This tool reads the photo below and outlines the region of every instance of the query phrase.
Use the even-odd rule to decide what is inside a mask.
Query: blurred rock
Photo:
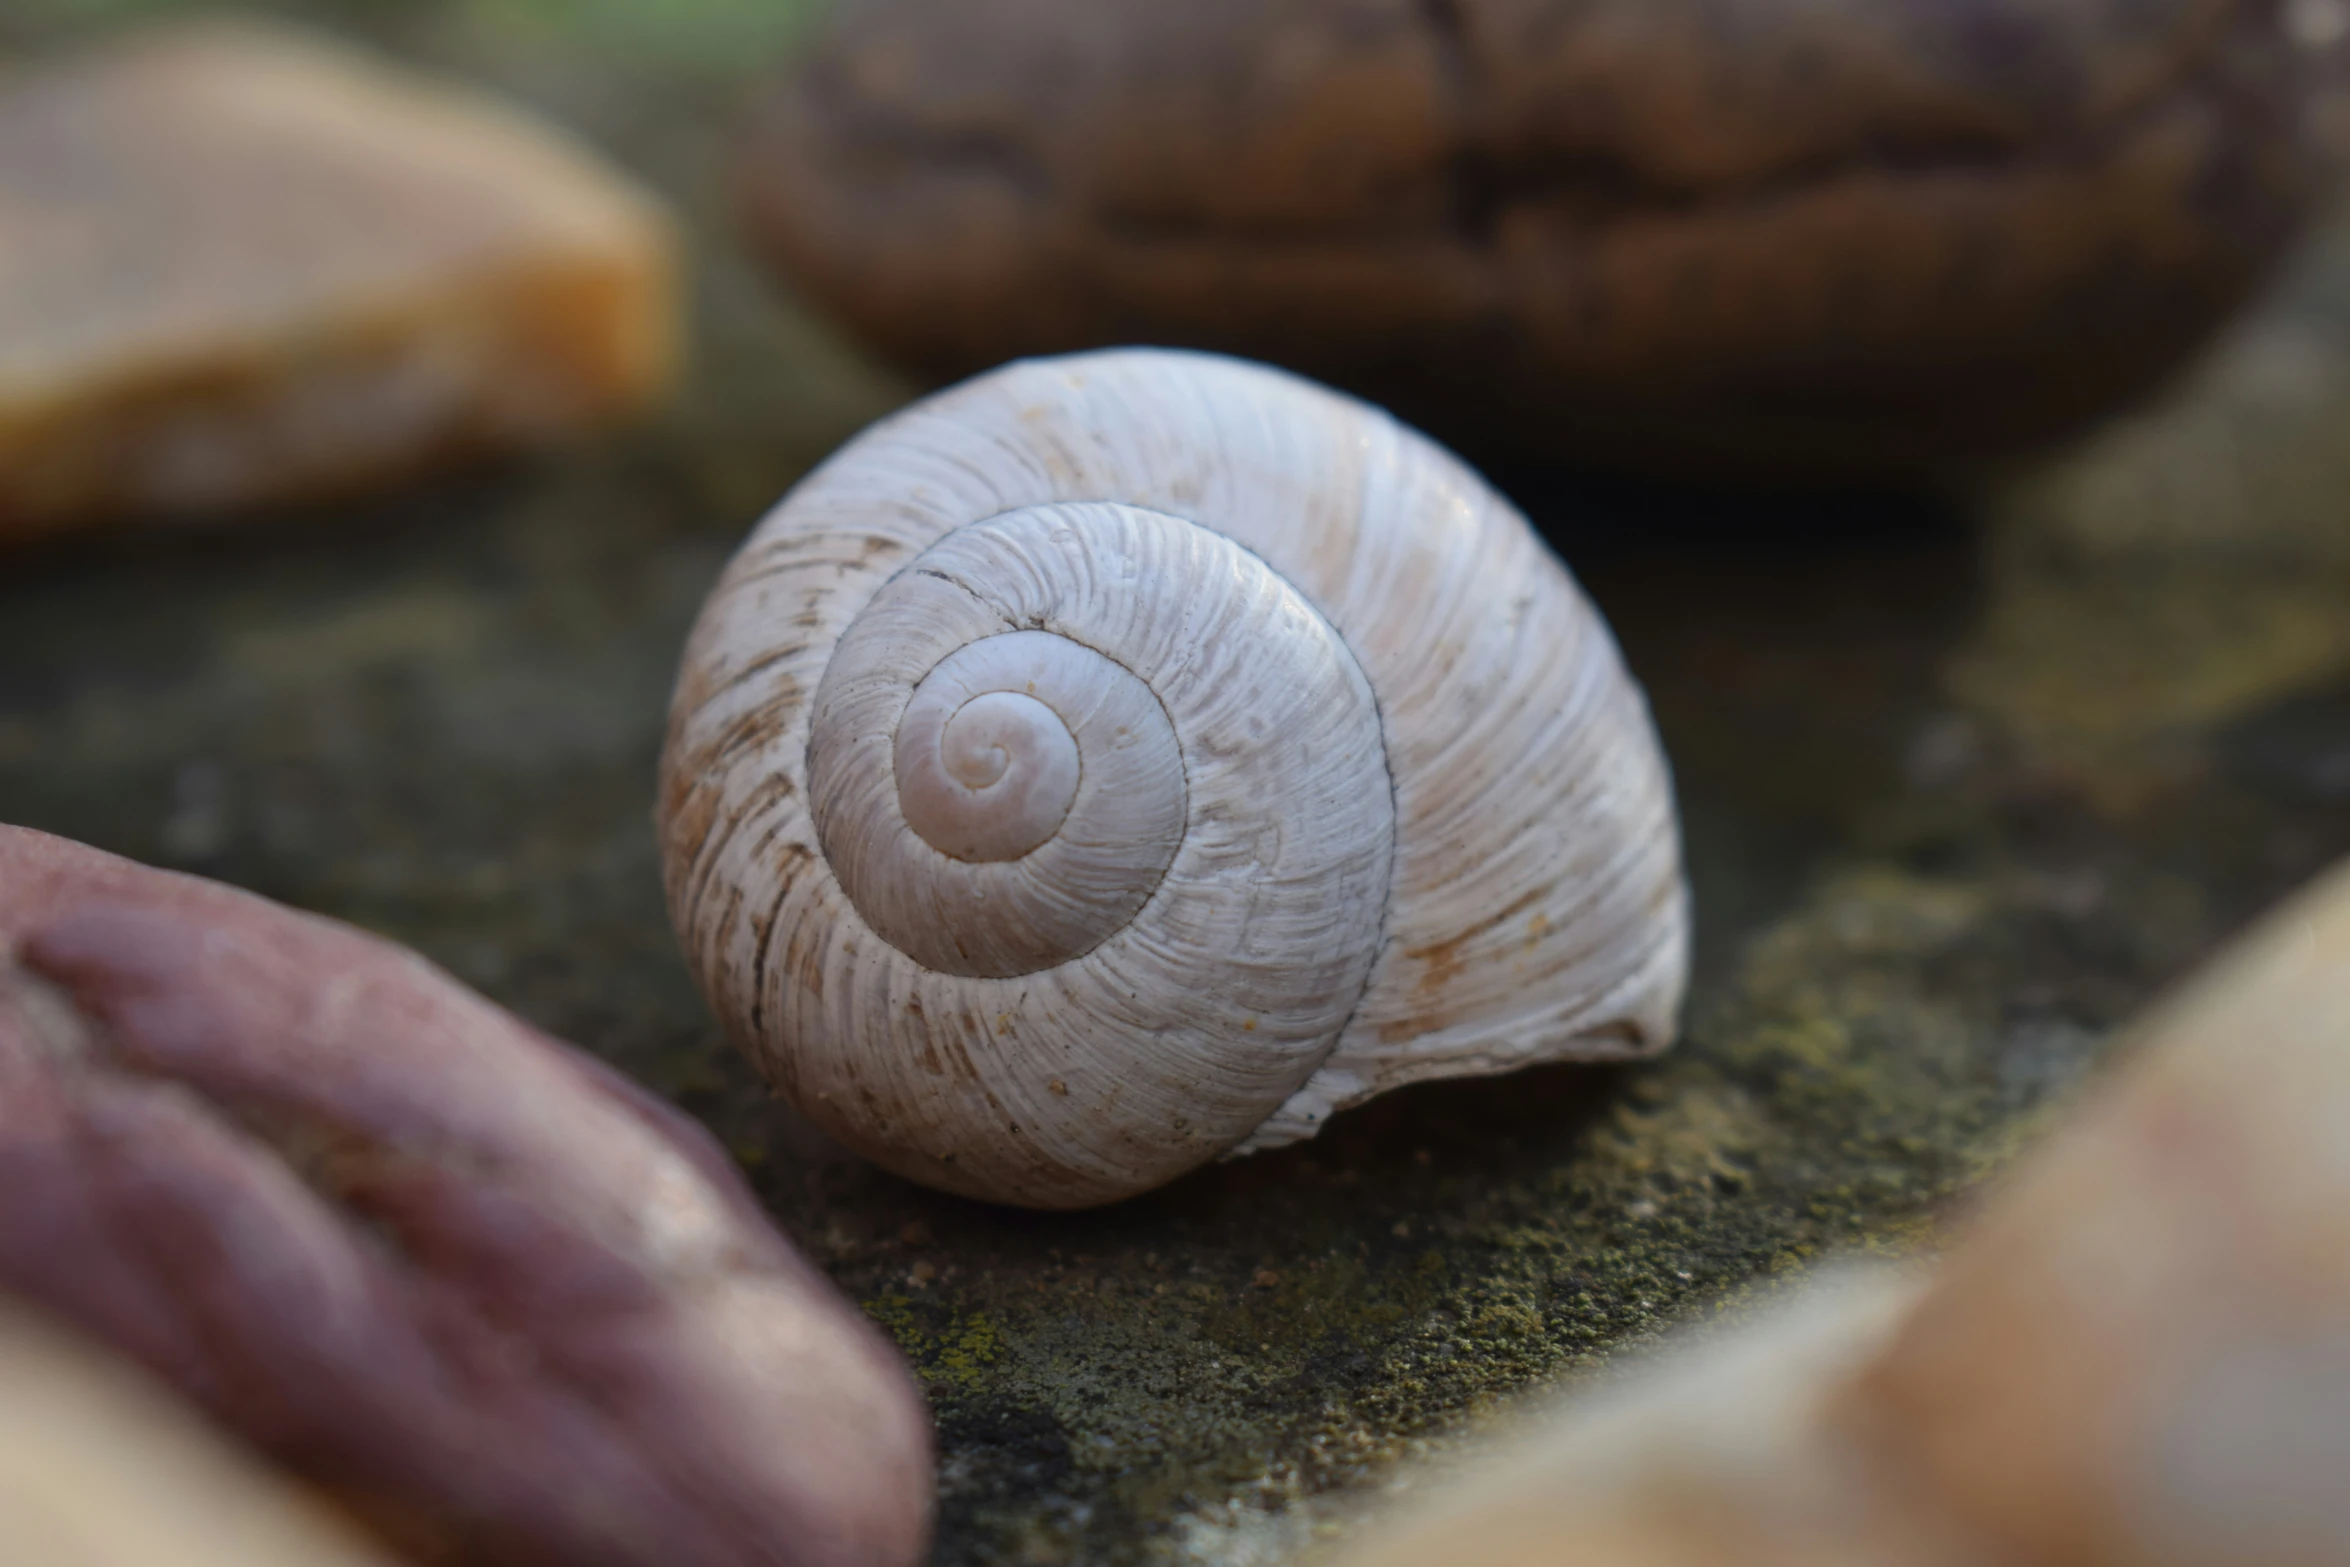
[[[13,1305],[0,1305],[0,1559],[13,1567],[390,1567],[391,1561],[310,1499],[239,1451],[142,1375]]]
[[[2350,1559],[2350,1142],[2350,868],[2339,869],[2281,909],[2139,1026],[2120,1079],[2017,1173],[1847,1400],[1846,1420],[1979,1537],[2023,1561],[2204,1567],[2288,1567]]]
[[[1488,1567],[1906,1567],[2011,1567],[1976,1555],[1953,1530],[1909,1506],[1862,1450],[1827,1434],[1827,1407],[1842,1383],[1881,1343],[1915,1293],[1914,1282],[1889,1272],[1850,1272],[1813,1285],[1797,1302],[1717,1343],[1683,1350],[1639,1370],[1560,1421],[1521,1434],[1507,1456],[1412,1515],[1370,1529],[1367,1546],[1344,1559],[1346,1567],[1425,1567],[1472,1562]]]
[[[1610,1562],[1676,1567],[1724,1561],[1934,1567],[2303,1567],[2350,1561],[2350,1356],[2350,1168],[2341,1133],[2350,1116],[2350,868],[2339,869],[2277,912],[2139,1025],[2120,1077],[2010,1178],[1963,1241],[1921,1286],[1887,1274],[1847,1274],[1772,1317],[1677,1357],[1526,1439],[1498,1465],[1434,1506],[1381,1530],[1353,1567]]]
[[[1367,393],[1473,454],[1831,478],[1900,474],[2027,449],[2083,426],[2177,366],[2257,283],[2321,196],[2327,176],[2321,104],[2338,74],[2340,1],[1902,0],[1207,0],[1175,7],[1144,0],[871,0],[853,6],[759,109],[741,156],[740,182],[755,236],[780,269],[895,361],[944,378],[1014,356],[1128,341],[1192,345],[1270,359]]]
[[[249,29],[215,27],[157,33],[0,84],[0,542],[119,517],[213,513],[360,490],[469,455],[546,440],[646,403],[670,377],[677,325],[671,232],[651,200],[546,127],[480,99],[416,81],[319,42]]]
[[[413,1553],[448,1567],[907,1567],[924,1557],[934,1488],[929,1423],[906,1367],[881,1334],[771,1227],[735,1166],[698,1125],[630,1080],[501,1012],[404,948],[211,882],[149,869],[42,833],[0,826],[0,1285],[136,1360],[227,1428]]]

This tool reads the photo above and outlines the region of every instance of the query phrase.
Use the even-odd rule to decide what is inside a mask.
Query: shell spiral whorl
[[[1121,933],[1150,905],[1188,844],[1188,873],[1217,877],[1271,843],[1289,851],[1277,883],[1249,881],[1251,905],[1228,911],[1259,923],[1328,916],[1310,905],[1339,894],[1383,900],[1394,827],[1374,698],[1345,644],[1285,582],[1230,541],[1179,517],[1099,502],[1021,509],[956,529],[890,580],[843,635],[816,696],[809,749],[812,810],[825,854],[859,913],[891,945],[932,971],[968,977],[1016,978],[1084,957]],[[1207,891],[1161,898],[1153,923],[1222,917]]]
[[[977,1196],[1071,1207],[1142,1191],[1223,1152],[1308,1135],[1330,1111],[1410,1078],[1660,1048],[1669,1038],[1687,947],[1677,845],[1661,754],[1604,627],[1520,518],[1452,458],[1376,411],[1279,373],[1209,355],[1127,351],[1017,364],[929,400],[862,435],[805,481],[754,534],[713,594],[688,648],[663,759],[662,844],[673,915],[721,1018],[788,1098],[850,1145],[906,1175]]]
[[[1109,683],[1107,660],[1086,661],[1061,651],[1082,646],[1055,637],[1048,648],[1006,650],[1006,644],[1032,634],[1010,633],[950,654],[913,692],[896,732],[894,767],[900,805],[912,830],[949,859],[985,863],[1019,860],[1054,837],[1068,817],[1084,770],[1078,741],[1059,711],[1068,699],[1050,705],[1032,695],[1041,681],[1054,690]],[[1008,673],[993,667],[1006,664],[1024,666]]]

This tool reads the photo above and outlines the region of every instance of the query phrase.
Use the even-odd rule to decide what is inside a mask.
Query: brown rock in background
[[[672,235],[652,200],[544,126],[479,99],[413,80],[323,44],[246,28],[171,31],[0,82],[0,542],[121,516],[202,514],[354,491],[470,455],[544,440],[644,404],[670,377],[677,329]]]
[[[1127,341],[1197,346],[1274,360],[1378,398],[1473,454],[1820,476],[1893,474],[2031,447],[2088,422],[2174,368],[2243,298],[2301,224],[2327,179],[2317,106],[2336,72],[2342,0],[1890,0],[998,0],[874,0],[853,6],[757,112],[739,174],[755,237],[784,272],[895,361],[944,378],[1015,356]]]
[[[127,1354],[233,1431],[428,1562],[579,1567],[904,1567],[922,1556],[932,1486],[927,1415],[896,1352],[770,1225],[727,1159],[696,1124],[611,1071],[504,1014],[406,950],[219,885],[148,869],[41,833],[0,827],[0,1284]]]

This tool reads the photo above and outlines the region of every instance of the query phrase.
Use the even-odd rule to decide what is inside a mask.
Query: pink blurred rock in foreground
[[[932,1488],[928,1422],[908,1373],[885,1339],[774,1231],[726,1157],[697,1125],[608,1069],[501,1012],[407,950],[214,883],[148,869],[38,832],[0,827],[0,1292],[14,1292],[140,1363],[223,1425],[427,1562],[598,1567],[901,1567],[921,1558]]]
[[[252,27],[168,30],[15,76],[0,76],[0,543],[115,518],[208,514],[358,491],[472,455],[548,440],[646,404],[670,378],[677,329],[672,235],[652,201],[550,128],[478,97],[425,83],[329,45]]]

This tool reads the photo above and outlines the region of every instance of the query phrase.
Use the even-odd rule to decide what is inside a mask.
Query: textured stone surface
[[[2001,1160],[2098,1061],[2108,1027],[2245,917],[2350,845],[2350,236],[2338,234],[2172,403],[2045,469],[1971,498],[1747,501],[1501,475],[1568,553],[1649,686],[1683,794],[1698,901],[1700,975],[1685,1046],[1653,1066],[1417,1089],[1339,1119],[1315,1144],[1202,1172],[1157,1195],[1088,1216],[1011,1213],[928,1195],[845,1159],[776,1112],[696,996],[663,915],[649,817],[662,713],[688,619],[741,532],[806,464],[903,393],[773,298],[730,245],[717,197],[723,109],[746,87],[735,8],[707,0],[623,25],[611,9],[449,0],[345,9],[401,49],[531,94],[688,205],[705,320],[682,414],[625,441],[350,514],[206,539],[85,544],[0,571],[0,815],[225,878],[413,942],[497,999],[680,1099],[721,1134],[785,1226],[915,1357],[942,1422],[942,1561],[1265,1561],[1348,1517],[1400,1455],[1442,1444],[1501,1396],[1590,1368],[1676,1318],[1753,1295],[1826,1250],[1930,1244],[1948,1199]],[[19,22],[99,0],[34,0]]]
[[[863,0],[759,106],[740,160],[740,186],[757,235],[784,272],[892,358],[931,375],[960,375],[1016,354],[1133,342],[1211,347],[1277,361],[1383,399],[1471,452],[1634,461],[1666,470],[1886,473],[2005,453],[2070,431],[2168,373],[2244,295],[2307,210],[2327,129],[2311,108],[2342,31],[2333,0],[1973,0],[1205,0],[1173,7],[1153,0]]]
[[[669,232],[653,203],[538,124],[300,36],[243,26],[169,29],[0,81],[0,542],[116,518],[185,517],[362,490],[479,453],[547,441],[640,407],[668,382],[677,326]]]

